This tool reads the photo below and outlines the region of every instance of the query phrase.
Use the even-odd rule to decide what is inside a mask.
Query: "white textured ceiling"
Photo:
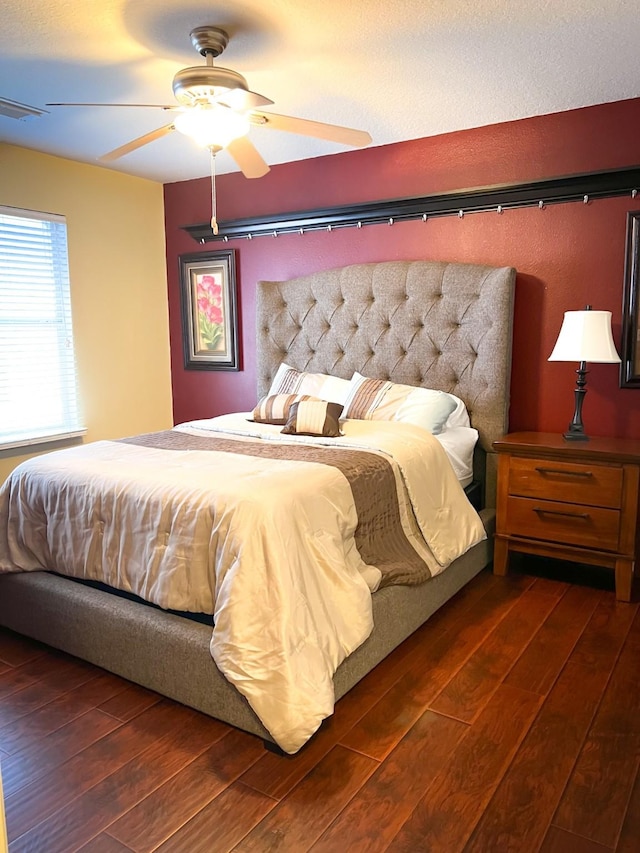
[[[377,145],[640,96],[640,0],[226,0],[220,3],[191,0],[3,0],[0,16],[0,97],[41,108],[53,101],[173,104],[172,77],[180,68],[204,62],[191,46],[189,31],[208,23],[228,29],[232,41],[216,63],[245,75],[249,88],[274,100],[270,111],[368,130]],[[0,115],[0,140],[90,163],[106,152],[167,123],[167,113],[154,109],[80,108],[53,108],[38,118],[17,121]],[[209,155],[179,133],[172,133],[117,161],[109,167],[165,183],[208,175]],[[249,136],[270,165],[342,151],[344,146],[254,127]],[[218,158],[218,171],[234,171],[238,168],[224,152]]]

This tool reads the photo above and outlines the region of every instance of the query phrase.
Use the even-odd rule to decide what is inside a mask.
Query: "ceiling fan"
[[[214,66],[213,60],[223,52],[229,41],[228,33],[219,27],[203,26],[191,31],[190,35],[193,46],[205,59],[206,65],[189,67],[179,70],[173,80],[173,91],[178,103],[173,105],[129,104],[97,104],[51,103],[46,106],[74,106],[151,107],[178,113],[173,122],[139,137],[111,151],[99,158],[103,162],[113,161],[176,130],[189,136],[202,146],[210,149],[213,154],[223,149],[227,150],[247,178],[258,178],[269,172],[269,166],[246,136],[251,125],[315,137],[356,147],[364,147],[372,141],[367,132],[315,121],[263,112],[262,106],[273,104],[272,100],[250,90],[244,77],[234,70]]]

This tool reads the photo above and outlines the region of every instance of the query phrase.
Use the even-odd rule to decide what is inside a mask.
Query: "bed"
[[[492,442],[506,431],[509,396],[512,316],[515,274],[514,269],[436,262],[414,261],[354,265],[284,282],[258,283],[256,318],[257,337],[258,399],[266,393],[283,361],[295,369],[349,379],[353,374],[449,392],[463,399],[479,437],[473,461],[474,488],[482,494],[481,516],[487,535],[438,575],[418,585],[385,585],[372,594],[373,631],[336,669],[332,687],[336,701],[491,561],[496,475]],[[158,692],[263,738],[268,743],[278,740],[267,730],[245,697],[218,671],[210,652],[211,626],[107,591],[44,570],[0,575],[0,624],[92,662]]]

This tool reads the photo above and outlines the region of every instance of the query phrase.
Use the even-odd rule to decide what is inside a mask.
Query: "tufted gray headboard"
[[[328,373],[349,379],[356,370],[369,377],[449,391],[465,400],[474,427],[480,432],[479,446],[488,453],[494,440],[506,432],[508,418],[515,269],[466,264],[420,261],[393,261],[354,265],[321,272],[283,282],[259,281],[257,296],[257,347],[258,395],[265,394],[279,365],[283,360],[300,370]],[[487,465],[486,500],[492,506],[495,489],[495,466]],[[484,454],[478,454],[475,476],[484,479]]]

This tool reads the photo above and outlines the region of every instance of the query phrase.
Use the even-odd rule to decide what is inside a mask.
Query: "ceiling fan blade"
[[[141,147],[166,135],[175,129],[173,124],[169,124],[141,136],[101,156],[99,160],[103,162],[110,162],[119,158]]]
[[[362,131],[315,121],[268,113],[258,113],[254,112],[249,117],[252,123],[266,128],[306,135],[355,147],[363,147],[371,143],[372,139],[369,133]]]
[[[235,88],[228,91],[216,98],[216,102],[237,111],[247,111],[253,109],[270,105],[275,102],[257,93],[240,88]]]
[[[67,102],[63,103],[49,103],[44,106],[61,107],[118,107],[153,108],[165,110],[175,110],[182,108],[178,105],[140,104],[134,104],[128,103],[124,104],[118,103],[76,103]]]
[[[225,147],[240,168],[245,177],[250,178],[259,178],[266,174],[270,168],[246,135],[234,140]]]

